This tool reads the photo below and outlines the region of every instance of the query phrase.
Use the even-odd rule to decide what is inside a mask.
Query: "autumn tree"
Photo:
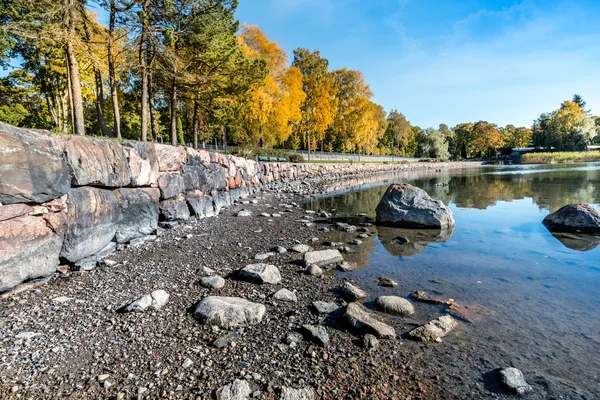
[[[531,129],[523,127],[515,127],[514,125],[508,124],[502,131],[505,138],[505,146],[510,149],[515,148],[522,148],[531,145],[532,141],[532,136],[533,132]]]
[[[319,51],[312,51],[304,48],[294,49],[294,55],[293,66],[299,69],[303,76],[302,83],[302,88],[306,96],[301,108],[301,117],[300,121],[296,126],[297,131],[303,139],[309,151],[316,149],[317,142],[322,140],[328,127],[333,123],[335,110],[334,95],[335,87],[331,76],[328,70],[329,61],[322,57]]]
[[[577,103],[567,100],[562,103],[560,108],[550,113],[541,114],[538,119],[534,122],[533,133],[533,137],[534,145],[548,150],[565,151],[585,150],[587,144],[591,143],[596,134],[595,121],[586,115],[586,111]]]
[[[479,121],[473,126],[472,135],[472,151],[480,156],[491,156],[498,149],[504,145],[504,138],[502,134],[496,126],[486,121]]]
[[[294,66],[287,68],[287,55],[275,42],[271,42],[257,26],[244,26],[239,38],[242,46],[242,50],[246,57],[252,60],[260,59],[265,61],[268,71],[263,83],[249,93],[245,109],[245,115],[253,141],[257,142],[257,137],[265,146],[282,145],[289,137],[292,132],[292,127],[299,124],[301,117],[301,105],[307,97],[302,88],[302,74],[299,69]]]

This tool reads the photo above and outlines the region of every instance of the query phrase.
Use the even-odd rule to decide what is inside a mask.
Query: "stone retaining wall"
[[[50,275],[62,262],[81,268],[95,263],[99,256],[111,253],[118,243],[126,243],[183,223],[195,223],[197,219],[215,215],[238,199],[248,197],[264,184],[306,176],[329,174],[361,174],[391,170],[391,165],[353,165],[269,163],[184,147],[138,142],[122,142],[75,136],[53,135],[46,131],[23,129],[0,123],[0,293],[9,290],[21,282]]]

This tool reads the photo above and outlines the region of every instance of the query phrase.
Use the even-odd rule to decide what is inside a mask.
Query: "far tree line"
[[[589,144],[600,142],[600,118],[592,116],[581,96],[565,101],[558,110],[540,115],[531,128],[511,126],[501,127],[485,121],[423,129],[413,125],[397,110],[388,111],[372,101],[373,94],[362,72],[345,68],[332,70],[327,59],[317,51],[301,48],[294,50],[291,62],[285,52],[256,26],[240,26],[234,18],[238,0],[7,0],[0,11],[0,66],[10,70],[8,76],[0,79],[0,120],[14,125],[46,129],[59,133],[169,142],[173,144],[225,142],[235,145],[424,157],[445,159],[493,156],[499,151],[532,145],[545,149],[578,150]],[[99,9],[106,20],[102,25],[94,11]]]

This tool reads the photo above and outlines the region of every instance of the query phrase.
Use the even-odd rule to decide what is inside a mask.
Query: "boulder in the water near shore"
[[[344,314],[346,320],[351,326],[351,327],[364,333],[370,333],[379,338],[396,338],[396,333],[394,328],[380,321],[362,305],[358,303],[352,302],[347,305]]]
[[[600,212],[593,207],[587,204],[572,204],[562,207],[557,211],[546,216],[543,221],[544,226],[551,232],[570,232],[595,234],[600,233]]]
[[[414,314],[414,307],[410,301],[401,297],[395,296],[381,296],[376,298],[374,302],[375,308],[379,311],[394,315],[409,316]]]
[[[408,184],[401,183],[390,185],[381,200],[376,209],[376,219],[378,224],[389,226],[409,228],[437,228],[444,229],[453,227],[455,222],[451,210],[444,205],[441,201],[434,200],[423,190]]]
[[[449,315],[445,315],[440,317],[412,330],[408,333],[408,337],[412,339],[424,342],[441,342],[441,338],[447,335],[451,331],[457,327],[458,323]]]

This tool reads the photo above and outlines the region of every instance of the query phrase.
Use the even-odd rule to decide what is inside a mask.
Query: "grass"
[[[524,154],[521,158],[521,163],[526,164],[555,164],[560,163],[583,162],[589,162],[600,161],[600,151],[587,151],[583,152],[557,152],[535,153],[530,153]]]

